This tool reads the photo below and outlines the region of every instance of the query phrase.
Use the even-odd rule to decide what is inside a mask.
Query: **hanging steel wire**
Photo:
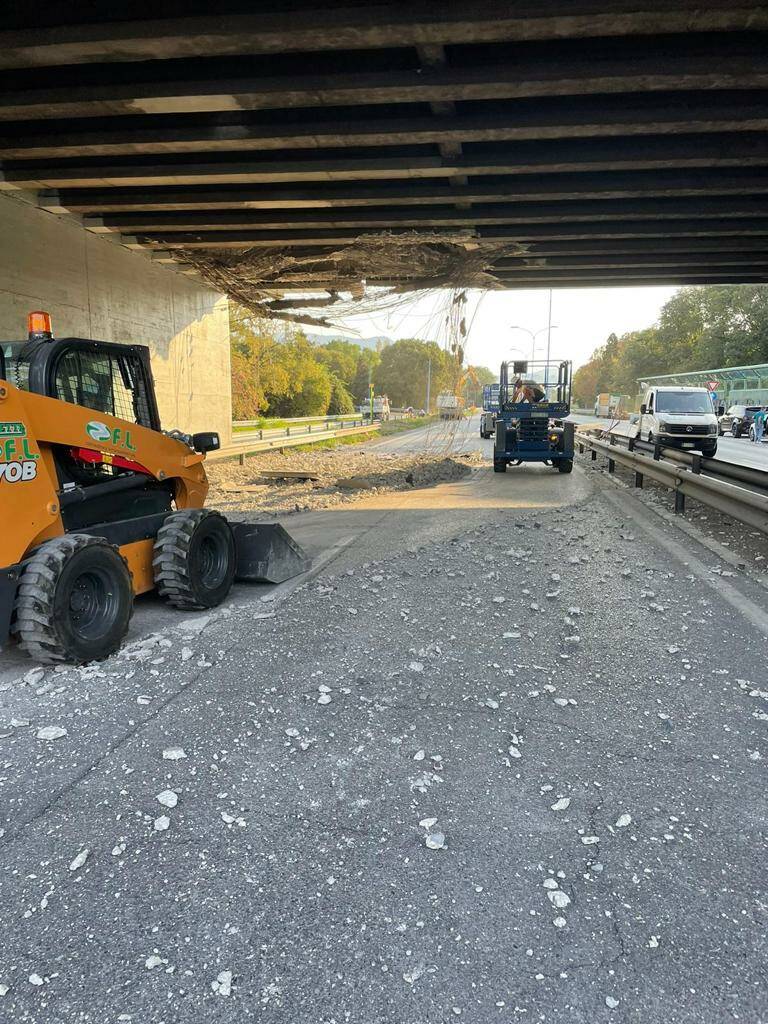
[[[308,255],[293,255],[290,250],[252,249],[239,253],[223,250],[183,250],[178,259],[195,268],[210,285],[228,294],[234,301],[260,315],[320,327],[343,327],[347,317],[384,312],[412,302],[414,297],[438,289],[498,289],[503,287],[491,271],[496,261],[505,256],[525,254],[525,245],[515,243],[502,245],[478,241],[468,233],[438,233],[408,232],[361,235],[355,242],[339,250],[314,252]],[[285,292],[290,292],[297,297],[285,298]]]

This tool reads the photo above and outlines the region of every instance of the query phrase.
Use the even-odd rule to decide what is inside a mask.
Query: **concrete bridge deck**
[[[41,207],[83,215],[85,226],[172,262],[193,250],[273,250],[318,261],[380,232],[426,233],[461,245],[511,247],[489,267],[505,287],[642,283],[762,282],[768,277],[768,5],[752,2],[635,0],[511,3],[308,4],[221,4],[212,16],[203,3],[162,4],[162,16],[146,2],[121,13],[105,3],[17,7],[0,31],[0,153],[2,188],[37,191]],[[329,269],[328,280],[293,275],[290,288],[340,283]]]

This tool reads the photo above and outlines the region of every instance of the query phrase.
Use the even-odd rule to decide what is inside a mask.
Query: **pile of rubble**
[[[252,456],[241,466],[233,461],[209,463],[207,467],[211,488],[207,504],[224,512],[254,512],[278,514],[324,508],[355,501],[373,493],[429,486],[458,479],[466,475],[483,461],[480,452],[447,457],[443,455],[378,453],[361,447],[343,446],[309,451],[268,452]]]

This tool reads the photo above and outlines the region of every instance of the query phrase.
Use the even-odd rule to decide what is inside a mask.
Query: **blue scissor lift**
[[[499,396],[493,459],[495,472],[505,472],[508,464],[519,465],[525,462],[544,462],[562,473],[570,473],[573,467],[574,447],[574,423],[564,421],[570,412],[571,394],[571,361],[514,362],[512,367],[513,377],[509,380],[509,364],[505,362],[501,365]]]

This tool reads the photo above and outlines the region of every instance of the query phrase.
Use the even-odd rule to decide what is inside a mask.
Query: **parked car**
[[[650,387],[640,408],[638,427],[639,437],[652,443],[659,442],[662,446],[686,449],[697,449],[706,457],[713,457],[717,450],[719,426],[710,394],[705,388],[693,387]]]
[[[730,432],[735,439],[749,433],[754,413],[765,407],[757,405],[746,406],[737,404],[729,407],[725,414],[718,417],[719,435]]]

